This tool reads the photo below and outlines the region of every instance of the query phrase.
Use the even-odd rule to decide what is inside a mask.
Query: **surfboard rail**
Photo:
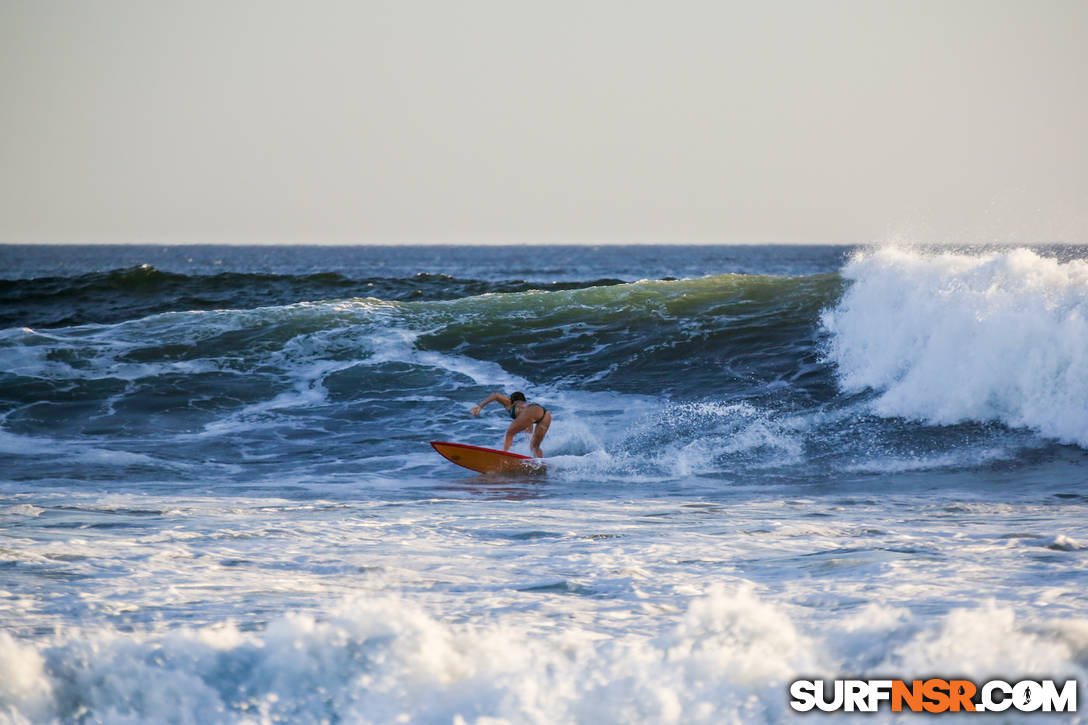
[[[543,470],[544,465],[541,461],[530,456],[472,445],[442,441],[430,441],[430,445],[443,457],[455,464],[480,473],[511,472],[527,472]]]

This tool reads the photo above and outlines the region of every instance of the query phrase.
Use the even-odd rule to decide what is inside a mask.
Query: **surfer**
[[[522,431],[531,429],[530,449],[535,457],[544,457],[540,445],[546,435],[552,419],[551,413],[538,404],[527,401],[523,392],[514,392],[508,397],[500,393],[493,393],[480,404],[472,407],[470,411],[473,416],[478,416],[482,409],[489,404],[496,401],[502,405],[513,420],[506,431],[503,450],[509,451],[515,435]]]

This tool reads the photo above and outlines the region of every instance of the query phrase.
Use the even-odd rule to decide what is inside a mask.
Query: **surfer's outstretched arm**
[[[478,416],[482,409],[492,402],[498,401],[503,407],[508,408],[511,406],[511,402],[508,397],[500,393],[494,393],[489,396],[480,404],[471,408],[470,411],[473,416]]]

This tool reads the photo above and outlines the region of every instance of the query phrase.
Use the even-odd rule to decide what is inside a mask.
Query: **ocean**
[[[0,246],[0,723],[657,723],[904,722],[923,718],[898,713],[803,715],[790,710],[789,684],[800,678],[1078,679],[1081,712],[992,715],[986,722],[1087,723],[1088,639],[1088,247],[964,248],[801,246],[400,247],[58,246]],[[552,411],[544,474],[480,476],[438,457],[431,439],[500,448],[509,417],[495,404],[473,419],[468,410],[491,393],[517,390]],[[529,453],[524,434],[512,450]]]

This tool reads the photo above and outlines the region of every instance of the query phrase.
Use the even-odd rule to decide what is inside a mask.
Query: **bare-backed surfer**
[[[493,393],[480,404],[472,407],[470,411],[473,416],[478,416],[481,410],[490,403],[497,401],[502,405],[513,420],[506,431],[503,450],[509,451],[515,435],[520,432],[532,428],[530,448],[534,457],[544,457],[540,445],[546,435],[552,419],[550,412],[538,404],[527,401],[523,392],[514,392],[508,397],[500,393]]]

